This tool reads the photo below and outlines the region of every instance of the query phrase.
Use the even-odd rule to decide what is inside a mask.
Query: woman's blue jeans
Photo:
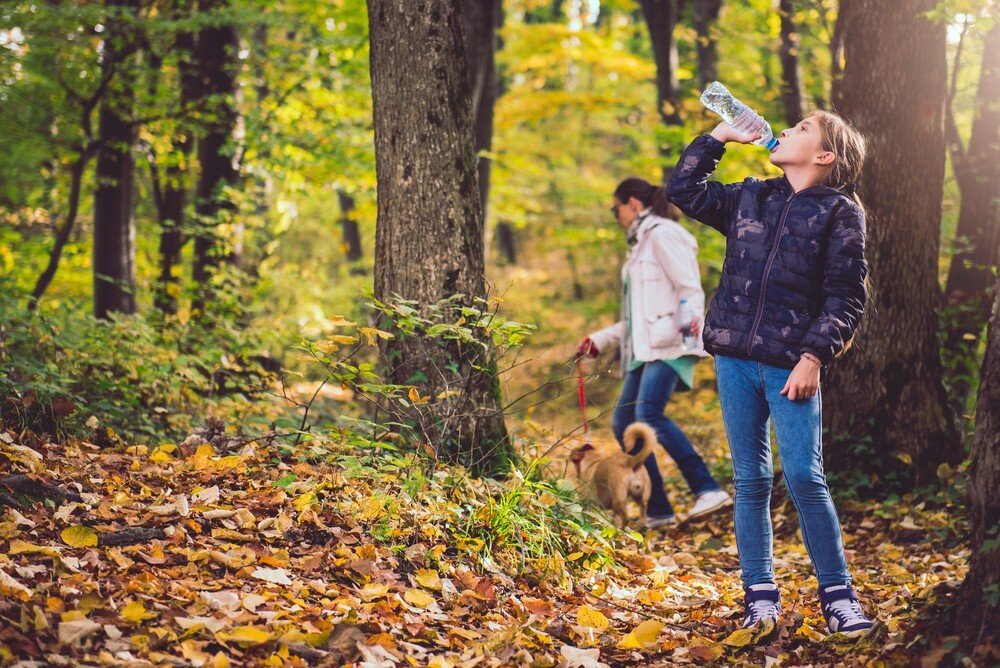
[[[716,355],[715,361],[722,412],[732,455],[735,486],[735,530],[744,586],[775,582],[772,562],[773,538],[769,504],[773,475],[768,418],[774,423],[784,480],[797,513],[804,542],[821,587],[851,583],[845,559],[840,525],[824,474],[822,455],[821,393],[809,399],[792,401],[780,393],[792,371],[754,361]]]
[[[719,489],[718,483],[714,480],[705,463],[684,434],[663,412],[678,382],[678,376],[672,367],[660,360],[645,363],[627,374],[612,419],[612,429],[617,440],[624,448],[623,437],[625,429],[635,421],[648,423],[655,431],[659,442],[674,460],[694,495]],[[650,517],[662,517],[673,515],[674,511],[666,495],[662,476],[653,454],[644,462],[653,486],[647,513]]]

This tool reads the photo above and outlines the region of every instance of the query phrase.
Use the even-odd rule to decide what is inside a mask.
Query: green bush
[[[264,390],[275,377],[261,366],[264,341],[238,325],[235,319],[216,317],[208,324],[165,319],[157,313],[99,320],[87,314],[65,309],[53,314],[32,313],[9,298],[0,301],[0,423],[11,429],[27,429],[60,437],[68,435],[101,440],[116,439],[116,433],[130,441],[182,438],[192,426],[210,415],[226,418],[248,413],[251,396]]]

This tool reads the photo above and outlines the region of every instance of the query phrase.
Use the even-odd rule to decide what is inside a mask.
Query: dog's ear
[[[578,465],[582,462],[586,452],[594,449],[591,443],[585,443],[585,444],[574,450],[570,456],[571,461]]]

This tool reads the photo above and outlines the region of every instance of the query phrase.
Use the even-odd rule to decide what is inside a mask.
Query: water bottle
[[[754,110],[734,97],[724,85],[716,81],[710,84],[701,95],[700,100],[706,107],[720,115],[724,120],[740,133],[751,136],[760,131],[761,137],[752,143],[763,146],[772,151],[777,147],[779,142],[774,136],[769,123]]]
[[[696,338],[692,330],[693,312],[686,298],[681,300],[678,312],[678,319],[680,326],[679,328],[682,335],[682,350],[685,351],[693,350],[696,345]]]

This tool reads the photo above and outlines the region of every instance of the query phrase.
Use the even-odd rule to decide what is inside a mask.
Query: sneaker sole
[[[700,519],[708,516],[722,509],[733,505],[733,501],[731,497],[713,506],[701,511],[696,514],[692,514],[687,517],[685,521],[690,521]]]

